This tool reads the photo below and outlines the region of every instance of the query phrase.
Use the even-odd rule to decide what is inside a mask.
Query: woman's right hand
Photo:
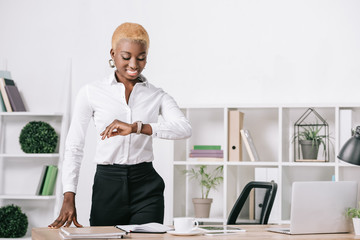
[[[47,227],[54,228],[59,228],[63,226],[65,227],[69,227],[73,222],[76,227],[83,227],[82,225],[77,222],[77,217],[75,205],[75,193],[71,192],[65,192],[64,197],[63,204],[59,215],[57,219]]]

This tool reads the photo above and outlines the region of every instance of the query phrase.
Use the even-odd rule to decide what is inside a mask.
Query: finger
[[[112,137],[110,136],[116,132],[118,132],[116,126],[111,126],[109,129],[108,133],[107,134],[108,139],[110,137]]]
[[[73,222],[76,227],[82,227],[80,228],[84,227],[82,225],[78,223],[76,216],[73,217]]]
[[[65,227],[69,227],[70,226],[72,222],[72,218],[70,214],[66,222]]]
[[[106,137],[108,133],[108,127],[102,132],[101,136],[103,137],[101,138],[103,141]]]
[[[50,227],[53,228],[58,228],[62,226],[63,226],[64,222],[62,219],[62,218],[59,217],[59,218],[54,221],[55,222],[51,224]]]

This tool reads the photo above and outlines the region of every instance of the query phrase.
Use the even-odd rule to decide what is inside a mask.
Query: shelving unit
[[[209,197],[214,198],[209,219],[199,219],[200,222],[225,224],[232,207],[244,186],[250,181],[255,180],[255,168],[276,168],[278,174],[277,178],[278,188],[277,196],[269,222],[278,223],[287,223],[290,218],[290,204],[292,183],[296,181],[332,181],[355,180],[360,182],[360,168],[339,161],[336,157],[339,151],[340,111],[346,109],[352,109],[352,128],[360,124],[360,105],[350,104],[348,105],[290,105],[262,106],[252,105],[212,106],[190,106],[181,108],[192,124],[193,134],[190,139],[174,142],[173,161],[173,190],[168,197],[172,199],[172,217],[194,216],[192,197],[199,197],[200,191],[199,186],[190,180],[188,176],[184,175],[182,171],[197,165],[208,165],[213,168],[220,165],[224,166],[224,181],[217,191],[211,191]],[[293,134],[294,124],[297,120],[309,107],[313,107],[325,119],[329,125],[331,140],[329,162],[294,162],[292,138]],[[249,158],[245,147],[243,146],[242,162],[228,162],[228,110],[238,110],[244,113],[244,128],[250,131],[260,158],[261,162],[251,162]],[[198,162],[188,157],[189,152],[193,145],[221,145],[224,152],[224,161],[216,162]]]
[[[25,237],[30,237],[31,228],[36,227],[42,227],[46,226],[54,220],[54,213],[56,196],[42,196],[36,195],[36,190],[40,181],[41,173],[44,165],[58,165],[61,160],[63,149],[62,139],[67,129],[64,125],[64,115],[60,113],[43,113],[21,112],[0,112],[0,192],[0,206],[12,204],[20,206],[22,210],[28,217],[29,225],[28,232]],[[56,153],[46,154],[27,154],[22,151],[19,142],[19,137],[22,129],[29,121],[43,121],[49,123],[55,130],[59,137]]]

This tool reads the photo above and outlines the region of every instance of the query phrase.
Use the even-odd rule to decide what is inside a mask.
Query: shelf
[[[201,222],[226,222],[226,218],[243,187],[247,182],[255,180],[261,181],[270,179],[278,182],[278,193],[276,202],[273,208],[273,214],[268,221],[272,223],[280,223],[288,221],[290,217],[292,183],[299,181],[344,181],[353,180],[360,181],[360,166],[356,166],[343,162],[337,158],[340,147],[340,132],[344,131],[341,127],[344,120],[340,118],[340,109],[352,109],[351,126],[360,125],[360,105],[316,104],[306,105],[302,104],[288,105],[256,105],[228,104],[226,105],[194,105],[182,107],[183,112],[192,124],[193,132],[191,138],[184,141],[174,142],[173,159],[173,192],[169,195],[173,203],[173,216],[194,216],[194,208],[190,199],[200,191],[200,187],[194,184],[188,177],[184,176],[183,171],[194,166],[207,165],[211,168],[223,166],[223,181],[218,190],[211,192],[212,198],[218,200],[213,202],[210,214],[219,218],[196,219]],[[314,107],[328,123],[333,142],[329,149],[328,162],[320,161],[294,162],[295,156],[294,145],[291,141],[293,134],[295,121],[310,107]],[[229,113],[234,109],[244,113],[243,128],[250,131],[259,156],[262,161],[251,162],[244,145],[242,145],[242,161],[234,162],[229,162]],[[224,152],[224,161],[196,161],[199,159],[189,158],[189,153],[193,145],[220,145]],[[324,153],[319,152],[319,158]]]
[[[273,166],[275,167],[279,166],[279,162],[254,162],[244,161],[242,162],[226,162],[227,165],[232,166]]]
[[[29,237],[25,237],[21,238],[0,238],[0,240],[30,240],[33,238]]]
[[[47,154],[27,154],[23,153],[17,154],[6,154],[2,153],[4,154],[0,154],[0,158],[58,158],[60,156],[59,153]]]
[[[301,166],[308,167],[326,167],[335,167],[336,165],[336,163],[332,162],[284,162],[280,164],[283,166],[290,166],[303,167]]]
[[[55,197],[54,195],[48,196],[29,195],[20,195],[15,194],[17,195],[0,195],[0,199],[18,200],[51,200],[55,199]]]
[[[222,161],[214,162],[210,162],[194,161],[174,161],[174,165],[186,165],[184,166],[189,165],[224,165],[224,162]]]
[[[61,113],[50,113],[32,112],[0,112],[0,116],[37,116],[44,117],[42,116],[56,117],[60,117],[64,115]]]
[[[279,166],[279,163],[277,162],[235,162],[227,162],[221,161],[215,162],[189,161],[174,161],[174,165],[185,165],[183,166],[190,165],[220,165],[239,166]]]

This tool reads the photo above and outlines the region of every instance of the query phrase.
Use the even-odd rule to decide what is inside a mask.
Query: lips
[[[128,75],[133,76],[134,76],[138,75],[138,71],[136,70],[131,70],[129,69],[126,71]]]

